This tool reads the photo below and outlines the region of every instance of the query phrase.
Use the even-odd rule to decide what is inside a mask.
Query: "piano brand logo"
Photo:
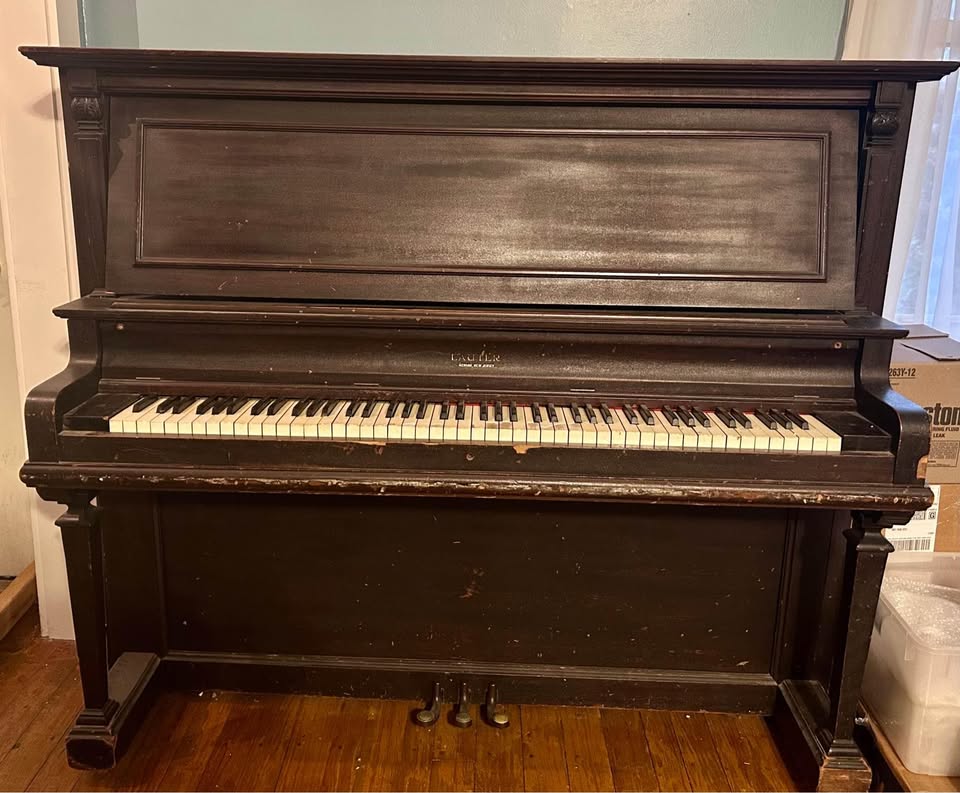
[[[943,406],[938,402],[934,407],[925,407],[924,410],[930,414],[933,426],[960,426],[960,406]]]
[[[493,368],[502,361],[500,354],[482,350],[478,352],[454,352],[450,354],[450,360],[460,368]]]

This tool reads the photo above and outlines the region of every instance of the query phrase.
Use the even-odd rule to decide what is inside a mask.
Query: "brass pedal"
[[[510,723],[509,717],[505,708],[498,700],[496,684],[490,684],[488,689],[484,714],[486,722],[491,726],[500,729],[509,727]]]
[[[465,728],[472,726],[473,721],[469,711],[469,702],[468,697],[469,691],[466,683],[461,683],[459,701],[456,707],[454,715],[453,724],[458,727]]]
[[[433,694],[432,701],[427,704],[423,709],[417,710],[414,716],[415,723],[419,726],[428,727],[434,724],[439,719],[442,699],[442,689],[439,682],[435,682],[433,686]]]

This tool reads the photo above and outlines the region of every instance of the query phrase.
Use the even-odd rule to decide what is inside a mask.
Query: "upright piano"
[[[924,479],[928,416],[888,386],[890,347],[905,331],[880,317],[915,84],[952,72],[953,63],[647,61],[219,53],[23,47],[26,57],[59,68],[82,297],[54,310],[68,325],[71,357],[66,370],[32,390],[25,407],[29,452],[22,480],[67,508],[61,519],[85,705],[67,739],[68,759],[79,768],[112,766],[163,686],[421,699],[424,727],[459,701],[505,727],[504,703],[553,703],[765,714],[801,785],[866,790],[871,775],[852,737],[860,686],[888,544],[881,531],[931,503]]]

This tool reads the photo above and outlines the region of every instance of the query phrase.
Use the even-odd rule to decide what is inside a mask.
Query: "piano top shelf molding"
[[[646,82],[703,85],[795,86],[799,85],[846,86],[872,84],[880,80],[916,82],[939,79],[960,66],[955,62],[897,61],[785,61],[673,60],[481,57],[289,53],[283,52],[228,52],[22,46],[19,52],[41,65],[121,72],[140,71],[147,73],[201,73],[206,76],[313,79],[321,78],[430,82],[442,75],[444,81],[512,83],[547,82],[587,84],[638,84]]]
[[[231,301],[143,297],[121,297],[101,294],[80,298],[53,310],[60,318],[111,321],[140,321],[263,324],[285,324],[309,326],[391,327],[570,331],[594,333],[663,333],[720,334],[736,336],[798,335],[823,338],[901,338],[907,335],[906,329],[870,313],[861,311],[816,313],[670,310],[666,309],[607,309],[579,310],[567,308],[450,307],[423,305],[380,305]]]

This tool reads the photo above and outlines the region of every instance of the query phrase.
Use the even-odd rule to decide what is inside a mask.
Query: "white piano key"
[[[140,401],[140,396],[135,401],[109,419],[108,424],[108,432],[115,433],[136,432],[136,418],[138,414],[134,412],[133,408],[136,403]],[[131,429],[124,429],[126,424]]]
[[[584,435],[582,423],[576,422],[570,409],[566,407],[558,407],[556,409],[558,414],[558,418],[562,417],[567,429],[567,440],[564,445],[575,447],[580,447],[584,446]]]
[[[135,423],[135,432],[138,434],[149,434],[150,423],[157,414],[157,408],[161,400],[159,400],[141,412],[137,417]]]
[[[825,447],[824,451],[827,453],[838,453],[842,451],[842,437],[814,416],[807,414],[801,414],[801,417],[805,419],[808,423],[811,431],[820,435],[825,441]]]
[[[621,415],[619,410],[613,408],[609,408],[612,417],[613,423],[608,425],[610,432],[610,447],[619,449],[626,448],[628,444],[627,437],[627,431],[625,424],[630,425],[625,416]]]
[[[540,428],[540,424],[534,420],[532,408],[529,406],[522,406],[518,409],[520,412],[520,418],[524,424],[526,437],[525,440],[526,444],[532,446],[541,446]]]
[[[316,425],[316,431],[318,439],[345,439],[345,432],[343,424],[347,407],[350,403],[346,400],[335,400],[328,412],[329,402],[317,415],[319,419]]]
[[[606,422],[599,408],[594,408],[595,419],[593,423],[596,433],[596,442],[597,448],[610,448],[612,440],[612,432],[610,426]]]
[[[741,437],[736,428],[729,427],[720,421],[712,411],[705,411],[705,415],[710,419],[712,427],[725,435],[724,449],[728,451],[737,451],[741,450]]]
[[[443,403],[431,403],[428,413],[426,418],[428,422],[427,428],[428,434],[428,440],[432,442],[442,442],[444,439],[444,427],[445,421],[441,416],[443,409]]]
[[[402,440],[416,440],[417,415],[419,406],[416,402],[405,404],[404,409],[409,405],[410,409],[409,413],[405,418],[401,416],[401,423],[400,427]]]
[[[430,425],[434,411],[437,406],[433,403],[428,403],[423,413],[423,418],[418,418],[414,427],[415,432],[414,436],[415,440],[422,441],[428,441],[430,437]]]
[[[511,427],[512,438],[511,442],[515,445],[527,445],[528,443],[526,432],[526,425],[521,406],[516,406],[516,419],[511,419],[509,409],[505,406],[504,410],[505,414],[504,417],[510,421]]]
[[[376,427],[379,420],[387,410],[388,403],[383,401],[376,401],[372,409],[367,417],[361,418],[360,429],[360,440],[374,440]]]
[[[281,410],[280,417],[276,424],[276,436],[288,438],[292,436],[292,431],[291,426],[296,418],[293,414],[294,409],[299,399],[291,399]],[[220,424],[221,428],[222,435],[227,426],[226,422],[222,419]]]
[[[398,402],[393,416],[387,420],[386,435],[387,440],[400,440],[402,437],[403,411],[405,404],[404,402]]]
[[[620,408],[612,408],[611,411],[617,420],[619,427],[617,431],[623,434],[623,448],[636,449],[640,448],[642,437],[642,432],[639,424],[632,424]],[[612,443],[616,446],[616,441],[612,438]]]
[[[658,448],[667,449],[671,447],[670,439],[674,429],[659,410],[652,410],[651,413],[653,415],[655,423],[654,430],[654,448]],[[678,437],[676,444],[682,448],[682,436],[677,432]]]
[[[376,411],[376,417],[371,429],[371,436],[373,440],[387,440],[389,436],[390,419],[386,416],[391,402],[383,402],[381,408]]]
[[[458,422],[456,416],[458,408],[456,402],[449,403],[448,415],[442,424],[442,441],[449,443],[455,443],[459,440],[458,435]]]
[[[682,435],[682,449],[687,450],[696,450],[699,446],[699,437],[695,429],[680,421],[679,427],[677,428]]]
[[[784,439],[783,452],[795,454],[799,452],[799,447],[800,439],[793,428],[786,428],[778,423],[777,429]]]
[[[472,404],[465,404],[463,419],[457,421],[456,434],[456,441],[460,443],[470,443],[472,439],[472,435],[475,421],[475,413],[479,411],[479,406]]]

